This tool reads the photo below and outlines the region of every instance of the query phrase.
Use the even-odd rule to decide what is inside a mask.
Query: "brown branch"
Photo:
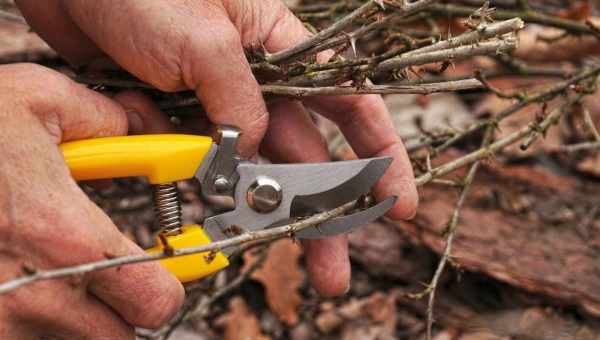
[[[503,54],[511,52],[517,47],[518,41],[515,36],[511,36],[499,39],[468,45],[462,46],[455,48],[412,55],[396,57],[382,62],[376,69],[375,72],[384,72],[404,68],[410,66],[416,66],[436,62],[462,60],[473,56]]]
[[[584,107],[583,110],[583,114],[584,122],[587,128],[593,136],[595,141],[600,143],[600,134],[595,126],[592,118],[588,109]]]
[[[595,35],[594,31],[586,25],[578,22],[544,14],[536,11],[530,11],[500,10],[498,9],[490,13],[491,18],[498,20],[504,20],[517,17],[528,23],[534,23],[557,28],[566,30],[574,34],[586,34]],[[478,9],[473,7],[451,4],[435,4],[429,7],[429,11],[437,16],[450,17],[468,17]]]
[[[460,212],[464,204],[467,195],[469,191],[479,167],[480,161],[476,161],[469,170],[464,180],[459,198],[456,204],[452,215],[448,223],[446,240],[446,244],[443,253],[433,277],[428,287],[429,291],[429,296],[427,309],[426,334],[426,340],[432,340],[432,326],[434,321],[433,314],[436,290],[440,279],[446,265],[451,256],[452,247],[459,220]],[[493,130],[491,127],[486,130],[486,133],[483,139],[482,146],[484,148],[488,146],[492,139],[493,134]]]
[[[474,30],[455,37],[452,37],[434,44],[411,51],[402,55],[407,56],[429,52],[455,48],[461,46],[474,44],[483,40],[501,36],[505,34],[521,30],[524,26],[523,21],[519,17],[503,21],[489,24],[481,24]]]
[[[361,87],[347,86],[299,87],[301,86],[273,85],[268,84],[260,86],[264,95],[272,95],[294,97],[325,96],[351,95],[368,94],[422,94],[424,95],[433,93],[475,89],[482,87],[481,83],[475,78],[435,83],[427,83],[415,85],[366,85]],[[176,99],[163,100],[157,104],[162,110],[167,110],[184,107],[197,106],[201,104],[198,98],[192,93],[188,96],[183,96]],[[105,83],[110,83],[110,81],[105,81]]]
[[[434,148],[431,152],[433,156],[437,155],[464,138],[486,127],[491,124],[497,124],[504,119],[516,112],[531,104],[550,100],[562,94],[572,86],[592,77],[600,75],[600,66],[596,66],[592,68],[584,71],[564,81],[555,84],[546,89],[530,95],[526,96],[526,98],[509,107],[490,119],[474,123],[445,141],[444,143]],[[431,137],[419,144],[422,146],[427,146],[435,142]]]
[[[344,44],[353,39],[355,40],[388,25],[391,25],[393,20],[394,20],[408,16],[425,9],[436,2],[436,0],[422,0],[411,3],[406,3],[400,7],[394,7],[394,12],[385,17],[384,18],[361,27],[350,33],[343,35],[333,37],[307,50],[305,54],[311,54],[315,55],[319,52],[333,48]]]
[[[506,92],[497,88],[490,83],[489,82],[485,74],[478,69],[475,73],[475,78],[479,80],[483,85],[487,89],[491,92],[495,94],[497,97],[505,99],[516,99],[521,101],[526,99],[525,94],[515,90],[514,91]]]
[[[600,142],[584,142],[580,143],[567,145],[564,145],[556,147],[550,150],[549,151],[553,153],[561,152],[565,152],[570,153],[581,151],[596,150],[600,149]]]
[[[165,258],[174,257],[220,250],[240,245],[248,242],[260,240],[269,240],[286,236],[290,236],[303,229],[315,226],[330,219],[337,217],[356,207],[356,201],[352,201],[332,210],[314,215],[298,222],[278,227],[251,232],[244,233],[240,235],[223,240],[200,246],[186,248],[176,249],[169,253],[162,253],[138,255],[125,256],[67,267],[49,270],[38,270],[31,274],[11,280],[5,282],[0,284],[0,294],[6,293],[18,288],[39,281],[67,277],[75,275],[81,275],[93,271],[137,263],[160,260]]]
[[[351,73],[370,72],[377,75],[391,72],[408,67],[451,60],[460,60],[475,56],[507,53],[515,49],[517,45],[517,40],[513,37],[508,37],[501,40],[499,39],[463,46],[457,48],[418,54],[405,57],[403,56],[396,57],[383,61],[371,71],[369,66],[360,66]],[[297,77],[280,85],[299,86],[330,86],[344,81],[351,80],[352,74],[345,70],[330,70],[317,73],[308,77]]]
[[[354,23],[356,19],[378,8],[377,2],[371,0],[348,15],[337,21],[332,25],[321,31],[315,35],[299,44],[287,49],[271,54],[266,57],[266,62],[273,64],[281,63],[317,45],[341,32]]]
[[[482,88],[481,82],[474,78],[462,80],[415,85],[367,85],[359,87],[339,85],[340,86],[310,87],[299,87],[279,85],[262,85],[261,88],[264,94],[269,94],[283,96],[297,97],[320,96],[354,95],[361,94],[425,94],[423,95],[434,93],[464,90]]]
[[[519,130],[512,133],[503,138],[498,140],[486,147],[481,148],[466,155],[448,162],[435,168],[416,178],[416,185],[423,185],[431,181],[432,179],[440,177],[466,165],[473,163],[477,161],[491,156],[495,153],[516,142],[540,130],[548,127],[559,119],[564,113],[563,107],[554,110],[539,123],[533,122],[524,127]],[[572,104],[580,100],[582,95],[578,95],[573,99],[569,99],[565,105]],[[487,126],[495,126],[489,121]]]

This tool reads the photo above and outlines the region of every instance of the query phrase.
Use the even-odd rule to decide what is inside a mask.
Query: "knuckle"
[[[164,26],[160,34],[165,44],[158,43],[148,44],[147,40],[143,37],[132,40],[132,48],[139,57],[132,61],[127,61],[128,67],[131,71],[159,89],[165,92],[175,92],[183,89],[184,85],[183,81],[182,64],[183,53],[186,48],[188,39],[193,39],[183,28],[173,23]]]
[[[215,73],[213,71],[207,72],[207,67],[219,67],[223,69],[235,67],[235,65],[230,63],[222,66],[212,65],[220,59],[224,60],[231,61],[236,52],[241,51],[241,38],[235,27],[215,23],[214,27],[210,26],[202,30],[191,29],[182,34],[181,40],[178,49],[180,75],[185,86],[190,89],[197,89],[200,84],[207,73]],[[239,63],[246,62],[241,52],[239,59]],[[218,40],[213,38],[218,36]]]

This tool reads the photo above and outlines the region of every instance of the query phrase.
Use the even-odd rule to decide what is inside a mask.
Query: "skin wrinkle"
[[[199,65],[197,55],[204,55],[203,61],[209,52],[205,51],[207,47],[203,41],[212,36],[220,35],[220,39],[214,41],[210,48],[214,49],[210,53],[216,56],[231,55],[231,49],[229,44],[240,44],[241,41],[238,33],[233,26],[227,27],[215,26],[211,24],[211,25],[198,31],[191,32],[184,36],[184,44],[182,44],[182,71],[184,84],[190,89],[197,89],[203,83],[208,84],[218,82],[219,79],[204,78],[208,76],[203,70],[209,67],[215,67],[216,65]],[[235,65],[219,65],[217,66],[225,70],[233,68]],[[227,78],[230,76],[223,74],[218,76],[221,78]],[[215,78],[218,74],[214,73],[211,75]]]
[[[145,41],[138,41],[139,35],[128,35],[127,37],[132,48],[139,54],[139,58],[136,58],[136,63],[141,62],[148,65],[143,69],[153,69],[157,70],[156,74],[152,74],[148,75],[151,83],[161,90],[167,92],[174,92],[184,89],[182,69],[180,62],[182,54],[185,49],[185,44],[179,43],[183,40],[177,35],[172,36],[172,39],[167,39],[161,45],[166,47],[166,49],[156,50],[157,45],[147,46]],[[175,26],[173,18],[169,18],[167,27],[170,27],[166,36],[171,36]],[[135,75],[139,76],[143,71],[138,71]],[[165,56],[164,51],[172,51]],[[175,46],[170,46],[175,42]]]
[[[181,24],[174,24],[178,20],[172,17],[165,18],[160,16],[152,15],[152,11],[158,11],[155,7],[147,5],[143,2],[135,3],[141,6],[146,5],[145,14],[133,21],[123,13],[129,13],[128,2],[110,2],[111,6],[101,5],[104,1],[98,1],[93,11],[86,11],[86,6],[78,5],[74,2],[64,2],[68,11],[77,23],[86,22],[97,22],[103,18],[110,17],[112,21],[130,23],[128,28],[137,34],[128,34],[119,36],[119,41],[113,41],[111,31],[111,25],[94,25],[98,30],[85,32],[113,56],[117,63],[129,70],[138,77],[143,78],[156,87],[166,92],[172,92],[184,89],[180,62],[182,50],[181,42],[186,34],[179,28]],[[134,59],[119,53],[119,46],[130,46],[138,56]],[[146,15],[156,18],[161,17],[161,22],[139,28],[147,19]],[[147,35],[153,35],[161,38],[162,40],[148,46]],[[157,27],[160,27],[160,34],[153,34]],[[116,10],[113,6],[120,6]],[[153,70],[147,73],[146,70]]]
[[[51,111],[38,118],[46,130],[53,140],[54,143],[57,144],[62,140],[63,133],[63,129],[60,121],[59,114],[54,111]]]

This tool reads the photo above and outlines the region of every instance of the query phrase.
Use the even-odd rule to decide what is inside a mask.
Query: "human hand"
[[[77,65],[108,57],[133,74],[163,91],[194,90],[201,101],[212,123],[238,125],[243,132],[239,147],[244,156],[253,155],[261,145],[262,152],[275,162],[316,162],[330,159],[326,145],[304,106],[312,109],[337,123],[359,157],[392,156],[395,160],[374,190],[376,197],[399,196],[398,203],[387,215],[392,218],[405,219],[414,216],[418,199],[410,162],[402,144],[396,133],[386,108],[380,96],[370,95],[308,99],[302,102],[278,99],[267,107],[244,54],[244,47],[263,46],[272,53],[295,45],[311,36],[301,22],[278,0],[223,0],[185,1],[181,0],[129,1],[50,0],[42,2],[34,0],[16,0],[19,6],[33,28],[71,63]],[[308,269],[313,287],[323,295],[335,295],[345,292],[350,276],[347,243],[345,235],[328,239],[304,242]]]
[[[73,82],[65,76],[34,64],[14,64],[0,67],[0,185],[0,281],[7,281],[37,268],[49,269],[102,260],[112,256],[143,254],[143,250],[122,235],[110,220],[85,194],[72,179],[58,146],[61,142],[102,136],[127,134],[128,120],[124,108],[110,99]],[[0,295],[0,339],[133,339],[133,326],[156,328],[169,319],[179,308],[184,294],[181,284],[157,262],[96,271],[80,277],[43,281]]]

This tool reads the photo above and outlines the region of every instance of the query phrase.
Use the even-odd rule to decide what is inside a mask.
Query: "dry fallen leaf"
[[[381,292],[376,292],[368,297],[361,299],[353,299],[340,307],[336,307],[327,302],[321,305],[321,313],[315,321],[318,328],[322,333],[330,333],[341,328],[340,333],[340,338],[346,340],[373,340],[394,339],[396,324],[396,296],[393,294],[385,294]]]
[[[271,245],[268,251],[267,258],[262,266],[253,273],[252,272],[251,278],[262,283],[265,288],[267,304],[273,313],[282,321],[289,325],[295,325],[298,321],[297,308],[300,304],[302,300],[297,290],[302,284],[304,280],[304,274],[299,265],[298,261],[302,252],[299,246],[289,239],[284,239],[275,242]],[[245,252],[244,257],[245,261],[244,270],[253,264],[257,259],[250,254],[252,252]]]
[[[224,339],[227,340],[267,340],[271,338],[262,334],[260,329],[260,325],[257,318],[249,309],[243,298],[239,297],[235,297],[230,300],[228,312],[216,320],[216,324],[225,328]]]

